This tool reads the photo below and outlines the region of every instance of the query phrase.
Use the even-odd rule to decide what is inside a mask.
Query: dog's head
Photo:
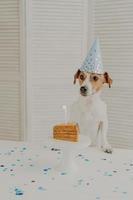
[[[100,90],[103,86],[103,84],[107,83],[109,86],[110,89],[112,82],[112,80],[107,72],[103,73],[105,74],[101,74],[93,73],[83,72],[79,70],[78,70],[74,76],[74,84],[75,84],[77,79],[79,80],[80,90],[80,94],[83,96],[88,96],[93,94],[99,91],[100,91]]]

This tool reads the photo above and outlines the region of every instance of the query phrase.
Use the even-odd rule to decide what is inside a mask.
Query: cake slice
[[[79,138],[79,127],[77,123],[71,123],[63,124],[64,123],[56,125],[53,128],[53,137],[54,139],[63,140],[77,142]]]

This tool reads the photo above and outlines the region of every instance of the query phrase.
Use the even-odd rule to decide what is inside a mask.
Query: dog
[[[83,134],[88,136],[91,141],[91,146],[95,145],[102,149],[104,152],[108,153],[112,153],[112,148],[107,139],[108,122],[107,113],[107,107],[104,101],[100,98],[100,94],[104,84],[108,84],[110,89],[112,84],[112,80],[107,72],[103,74],[93,73],[84,72],[79,69],[78,70],[74,76],[74,84],[76,84],[76,80],[78,79],[80,88],[79,92],[80,94],[78,100],[73,103],[70,107],[70,121],[78,123],[80,130],[80,134]]]

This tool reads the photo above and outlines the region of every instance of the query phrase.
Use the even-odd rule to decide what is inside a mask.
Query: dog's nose
[[[88,89],[87,86],[82,86],[80,89],[81,94],[82,93],[86,93]]]

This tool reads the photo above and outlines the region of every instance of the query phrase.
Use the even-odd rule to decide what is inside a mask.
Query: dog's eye
[[[93,80],[96,81],[99,79],[97,76],[93,76]]]
[[[82,75],[80,75],[80,79],[83,80],[86,78]]]

